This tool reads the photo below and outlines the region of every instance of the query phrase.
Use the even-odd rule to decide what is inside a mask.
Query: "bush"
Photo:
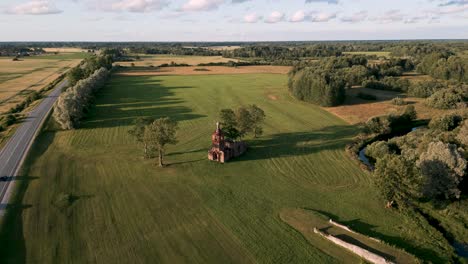
[[[454,114],[445,114],[447,115],[443,115],[436,117],[435,117],[431,120],[429,124],[429,128],[436,130],[446,131],[450,131],[456,128],[462,121],[462,117],[458,115]]]
[[[368,120],[365,125],[364,128],[365,133],[370,134],[374,133],[377,134],[387,134],[391,132],[391,124],[389,120],[388,116],[380,116],[376,117],[373,117]]]
[[[387,142],[383,141],[377,141],[367,146],[365,154],[366,154],[366,156],[370,157],[375,160],[379,159],[378,158],[391,153],[390,148]]]
[[[9,126],[13,124],[17,121],[17,118],[12,114],[8,114],[5,119],[4,124],[7,126]]]
[[[374,95],[366,93],[360,92],[357,95],[357,97],[365,100],[377,100],[377,97]]]
[[[406,105],[406,103],[402,98],[398,97],[394,98],[391,101],[392,104],[395,105],[399,106]]]
[[[468,101],[468,86],[460,86],[462,87],[457,87],[444,89],[439,91],[435,93],[426,100],[426,105],[433,108],[440,109],[456,109],[459,105]]]
[[[204,72],[209,71],[211,70],[204,68],[195,68],[194,71],[206,71]]]

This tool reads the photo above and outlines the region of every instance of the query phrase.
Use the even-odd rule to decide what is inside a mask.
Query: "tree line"
[[[88,78],[80,80],[73,86],[64,91],[58,98],[54,106],[53,116],[56,122],[59,124],[62,129],[67,130],[73,129],[78,127],[81,119],[84,117],[93,99],[94,95],[99,89],[103,87],[110,73],[106,68],[102,67],[89,76]]]

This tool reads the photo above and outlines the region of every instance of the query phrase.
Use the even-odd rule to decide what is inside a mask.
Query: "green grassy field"
[[[384,208],[384,202],[380,200],[368,174],[364,173],[344,152],[344,146],[356,132],[355,128],[318,107],[294,100],[287,93],[285,75],[253,74],[244,75],[113,77],[108,85],[98,93],[95,106],[79,130],[71,131],[44,131],[39,137],[18,184],[18,192],[8,211],[0,236],[0,255],[5,263],[198,263],[335,263],[340,261],[312,244],[293,228],[281,220],[279,214],[285,208],[306,208],[320,211],[360,232],[396,245],[424,259],[436,262],[449,262],[449,253],[440,248],[439,237],[434,237],[406,217]],[[248,140],[251,147],[246,155],[227,164],[217,164],[207,160],[207,152],[219,109],[254,103],[266,111],[265,135],[257,140]],[[168,148],[166,160],[170,165],[162,169],[155,166],[155,160],[143,160],[141,147],[126,133],[137,116],[169,116],[180,122],[179,143]]]

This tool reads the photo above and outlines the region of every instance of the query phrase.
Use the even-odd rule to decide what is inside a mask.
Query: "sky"
[[[0,41],[282,41],[347,40],[415,39],[468,39],[468,0],[230,0],[0,0]]]

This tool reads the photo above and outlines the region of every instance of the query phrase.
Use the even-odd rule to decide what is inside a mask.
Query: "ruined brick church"
[[[212,146],[208,153],[208,159],[217,162],[224,163],[231,159],[239,156],[243,154],[247,150],[247,146],[244,142],[240,141],[239,142],[233,141],[229,139],[225,139],[224,134],[220,127],[218,122],[216,130],[212,135]]]

